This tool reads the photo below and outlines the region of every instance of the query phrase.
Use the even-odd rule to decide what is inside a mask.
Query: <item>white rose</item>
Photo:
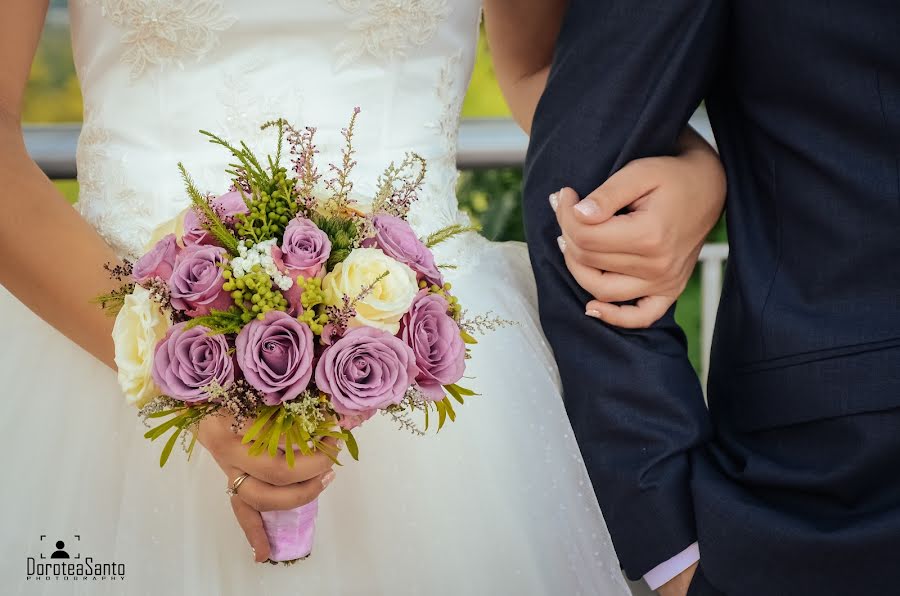
[[[399,329],[399,321],[409,309],[419,289],[415,273],[407,266],[389,257],[379,249],[371,248],[359,248],[354,250],[323,279],[322,285],[327,303],[334,306],[342,306],[344,296],[355,298],[367,287],[374,285],[369,293],[355,304],[357,315],[352,322],[352,326],[369,326],[396,334]],[[375,283],[385,272],[387,275]]]
[[[164,315],[157,303],[151,299],[149,291],[137,285],[132,294],[126,297],[122,308],[116,318],[112,335],[115,349],[115,360],[118,370],[118,380],[128,402],[140,407],[161,394],[161,390],[154,384],[151,373],[154,353],[156,345],[165,335],[170,325],[168,318]]]
[[[148,252],[156,245],[158,241],[169,234],[174,234],[180,245],[184,232],[184,225],[185,217],[190,208],[186,208],[173,218],[162,223],[153,230],[144,252]]]

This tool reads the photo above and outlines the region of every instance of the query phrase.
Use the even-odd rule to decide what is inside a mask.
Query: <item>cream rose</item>
[[[184,224],[186,215],[190,208],[186,208],[173,218],[162,223],[153,230],[144,252],[149,252],[161,239],[169,234],[174,234],[180,245],[184,234]]]
[[[327,303],[334,306],[341,306],[344,296],[357,297],[364,288],[374,285],[369,293],[356,303],[355,307],[357,314],[350,326],[366,326],[376,328],[395,334],[399,331],[399,321],[409,309],[419,289],[415,272],[409,267],[389,257],[379,249],[371,248],[359,248],[354,250],[323,279],[322,285]],[[388,274],[375,283],[384,273]]]
[[[157,344],[165,335],[170,325],[168,318],[163,314],[157,303],[152,300],[149,291],[137,285],[134,292],[125,298],[123,306],[116,318],[112,335],[115,349],[115,360],[118,370],[118,380],[128,402],[140,407],[162,393],[153,381],[151,376],[153,355]]]

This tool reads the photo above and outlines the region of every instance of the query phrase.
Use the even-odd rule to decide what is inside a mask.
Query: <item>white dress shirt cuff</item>
[[[651,590],[656,590],[681,573],[700,559],[699,544],[695,542],[685,549],[685,550],[657,566],[644,575],[644,578]]]

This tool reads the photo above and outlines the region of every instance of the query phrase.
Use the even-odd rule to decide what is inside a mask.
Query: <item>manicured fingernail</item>
[[[601,315],[600,311],[593,309],[588,309],[585,314],[590,317],[600,319],[602,319],[602,315]]]
[[[336,440],[336,445],[339,450],[343,450],[345,447],[345,441],[341,439]]]
[[[566,241],[563,236],[559,236],[557,239],[558,245],[561,252],[565,252],[566,247],[567,245]]]
[[[588,217],[596,215],[600,212],[599,208],[594,201],[585,199],[577,204],[573,207],[583,215]]]
[[[549,202],[554,212],[558,209],[559,196],[559,192],[555,192],[549,195]]]
[[[335,471],[330,471],[324,475],[321,480],[323,487],[326,488],[331,484],[335,477]]]

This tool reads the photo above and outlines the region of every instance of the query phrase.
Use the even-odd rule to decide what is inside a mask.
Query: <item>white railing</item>
[[[516,166],[520,166],[524,160],[528,140],[525,134],[509,119],[469,119],[462,122],[459,136],[457,161],[460,169],[471,169]],[[76,177],[75,154],[80,125],[25,126],[25,141],[30,154],[49,177],[55,179],[71,179]],[[704,247],[700,257],[701,277],[701,343],[702,353],[701,376],[705,386],[712,336],[719,296],[721,290],[723,265],[729,251],[725,244],[711,244]],[[700,109],[691,120],[691,125],[708,140],[714,143],[710,127],[704,111]]]
[[[708,375],[713,334],[723,280],[723,269],[728,256],[728,245],[723,243],[706,244],[701,252],[700,259],[701,285],[701,328],[700,332],[701,348],[701,379],[705,391]]]

